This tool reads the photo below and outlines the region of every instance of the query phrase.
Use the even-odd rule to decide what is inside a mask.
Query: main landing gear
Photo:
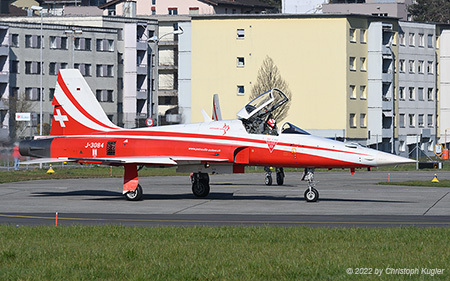
[[[319,193],[315,188],[314,173],[314,169],[306,168],[305,169],[303,176],[301,180],[304,181],[302,180],[308,181],[308,190],[307,188],[304,194],[304,197],[307,202],[315,202],[317,201],[319,197]]]
[[[283,185],[284,183],[284,178],[285,176],[283,168],[276,168],[276,177],[277,185]],[[272,185],[272,173],[270,167],[264,167],[265,173],[266,171],[265,178],[265,184],[269,186]]]
[[[197,197],[201,197],[199,198],[205,197],[209,194],[210,190],[209,180],[209,176],[208,173],[202,173],[198,172],[200,173],[195,173],[191,174],[192,190],[193,194]]]
[[[128,201],[138,201],[142,200],[143,194],[143,190],[139,183],[134,191],[129,191],[125,193],[125,196]]]

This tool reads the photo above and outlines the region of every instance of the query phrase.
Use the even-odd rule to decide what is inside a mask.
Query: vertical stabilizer
[[[82,135],[103,132],[119,129],[121,129],[110,121],[85,80],[78,69],[63,69],[59,71],[56,85],[55,92],[52,104],[54,108],[51,131],[50,135]]]
[[[220,107],[219,98],[218,94],[214,94],[213,99],[213,114],[212,114],[214,122],[215,121],[221,121],[222,119],[221,111]]]

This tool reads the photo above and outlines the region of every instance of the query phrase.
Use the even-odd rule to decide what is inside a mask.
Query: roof
[[[235,6],[248,7],[271,8],[274,8],[274,6],[263,2],[259,0],[197,0],[214,6],[227,5]]]
[[[197,0],[199,1],[213,6],[228,5],[233,6],[248,7],[269,8],[274,8],[274,6],[270,5],[259,0]],[[99,6],[100,9],[102,9],[127,1],[125,0],[113,0]]]
[[[25,16],[27,15],[27,11],[24,10],[15,6],[10,4],[8,8],[9,9],[9,13],[7,14],[1,14],[0,16],[6,17],[15,16]]]

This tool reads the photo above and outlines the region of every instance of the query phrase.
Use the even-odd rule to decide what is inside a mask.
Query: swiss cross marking
[[[56,109],[56,113],[58,113],[54,116],[54,120],[60,122],[60,126],[63,127],[65,127],[65,125],[64,121],[68,121],[68,119],[67,115],[61,115],[61,113],[60,109]]]

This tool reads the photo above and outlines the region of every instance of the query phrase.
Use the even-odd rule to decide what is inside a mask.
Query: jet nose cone
[[[376,156],[376,162],[377,166],[389,165],[406,164],[411,163],[415,163],[416,161],[411,159],[384,152],[378,152]]]

